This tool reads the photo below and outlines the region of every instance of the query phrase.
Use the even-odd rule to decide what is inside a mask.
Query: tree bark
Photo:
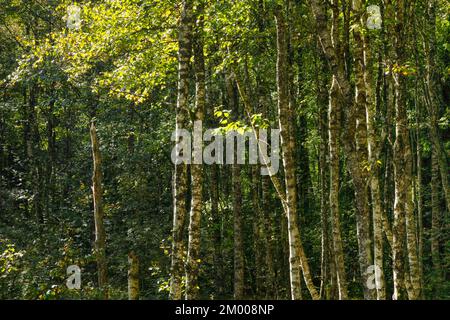
[[[183,233],[186,215],[187,174],[187,163],[177,163],[175,167],[173,190],[174,194],[173,214],[172,245],[171,270],[171,280],[169,297],[174,300],[180,300],[182,297],[182,276],[184,273],[184,256]],[[191,56],[191,38],[192,26],[191,15],[192,5],[191,0],[184,0],[182,3],[182,12],[179,25],[178,34],[178,41],[179,45],[178,56],[178,91],[176,115],[176,128],[177,132],[187,126],[188,116],[189,72],[189,64]]]
[[[367,128],[366,113],[367,103],[366,80],[365,41],[362,31],[364,27],[364,23],[362,1],[358,0],[354,0],[352,9],[354,14],[359,18],[353,31],[354,45],[355,85],[355,101],[347,119],[345,148],[348,152],[349,171],[350,171],[355,189],[355,200],[357,209],[356,213],[360,271],[365,299],[374,299],[374,293],[367,285],[370,274],[368,269],[372,264],[369,211],[368,195],[367,188],[369,179],[367,169],[368,154],[367,153]]]
[[[296,177],[294,163],[294,158],[292,140],[289,135],[290,131],[292,118],[289,117],[289,82],[287,52],[287,41],[286,37],[287,33],[285,18],[285,14],[281,8],[277,8],[275,12],[277,31],[277,80],[278,108],[283,164],[285,175],[287,216],[289,240],[289,256],[290,276],[291,298],[294,300],[301,299],[300,266],[302,267],[306,284],[311,294],[313,299],[319,299],[318,294],[312,282],[308,264],[303,250],[297,218],[297,206]]]
[[[94,250],[97,263],[98,281],[99,288],[103,291],[105,298],[108,298],[108,287],[106,253],[106,235],[104,227],[103,193],[102,186],[102,164],[99,143],[96,130],[95,121],[91,121],[90,134],[92,147],[93,165],[92,188],[94,211],[95,235],[95,241]]]
[[[129,265],[128,274],[128,299],[131,300],[138,300],[139,298],[140,291],[139,280],[139,259],[137,255],[136,255],[134,251],[131,251],[128,255],[128,261]]]
[[[321,283],[320,294],[321,298],[329,299],[333,299],[337,297],[337,278],[335,264],[335,260],[332,254],[332,246],[330,234],[330,209],[329,198],[330,184],[329,167],[328,124],[327,108],[328,102],[328,94],[325,88],[327,85],[319,80],[317,86],[318,94],[317,98],[320,104],[319,126],[321,141],[319,152],[320,192],[321,230]]]
[[[405,2],[402,0],[396,2],[395,12],[396,16],[395,24],[395,64],[393,70],[393,74],[395,85],[395,128],[396,136],[393,153],[395,189],[394,214],[393,243],[394,283],[394,299],[403,299],[402,289],[405,283],[410,282],[412,290],[408,290],[408,299],[417,299],[420,294],[420,282],[419,267],[417,253],[417,241],[416,224],[412,199],[412,157],[409,137],[406,107],[406,80],[404,75],[394,69],[400,68],[404,67],[406,59],[405,52],[405,44],[404,39],[406,34],[405,29],[406,9]],[[406,235],[407,256],[409,264],[409,278],[405,281],[403,259],[405,231]]]
[[[202,132],[197,132],[194,128],[194,147],[193,156],[194,162],[191,166],[191,186],[192,192],[189,231],[189,237],[186,270],[186,299],[198,299],[199,293],[198,277],[200,258],[200,230],[202,207],[203,165],[195,160],[201,159],[203,150],[202,141]],[[203,47],[203,39],[202,35],[203,29],[203,17],[201,8],[197,22],[197,28],[193,44],[194,56],[194,67],[196,82],[196,96],[194,122],[194,126],[198,123],[202,123],[204,119],[205,98],[206,94],[205,81],[205,67]]]
[[[329,126],[330,178],[330,200],[332,235],[338,287],[339,299],[343,300],[348,298],[347,283],[345,272],[343,246],[341,235],[339,204],[339,155],[340,141],[339,141],[341,121],[341,104],[348,104],[351,100],[349,97],[350,89],[349,84],[346,78],[343,62],[344,60],[340,53],[340,43],[338,31],[338,18],[339,10],[333,12],[333,19],[331,31],[327,25],[327,17],[323,2],[316,0],[311,0],[311,8],[316,21],[316,27],[320,44],[332,75],[331,86],[329,90],[329,112],[328,116]],[[335,0],[332,7],[336,9],[338,4]]]
[[[371,45],[370,39],[365,38],[365,61],[366,69],[365,76],[367,99],[366,111],[367,117],[367,127],[368,157],[370,172],[370,178],[369,176],[372,207],[372,215],[374,246],[374,252],[375,280],[377,296],[378,300],[386,300],[386,288],[383,264],[383,215],[385,214],[383,210],[381,195],[381,187],[379,175],[380,173],[381,160],[379,160],[381,151],[380,142],[384,138],[382,133],[380,141],[378,138],[380,132],[376,130],[377,112],[377,102],[372,89],[373,82],[372,69],[372,53],[369,46]],[[377,98],[381,82],[381,73],[379,71],[377,83]]]

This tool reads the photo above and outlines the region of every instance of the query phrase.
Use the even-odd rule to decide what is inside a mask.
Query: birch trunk
[[[370,275],[369,268],[372,264],[369,211],[368,195],[367,188],[369,180],[368,173],[365,167],[368,160],[367,145],[367,130],[366,115],[367,101],[366,80],[365,39],[362,33],[364,27],[364,23],[362,1],[358,0],[353,0],[353,13],[360,17],[357,21],[357,26],[353,29],[354,47],[355,81],[355,101],[353,106],[354,110],[350,111],[346,131],[346,148],[349,152],[348,156],[349,160],[350,171],[355,189],[355,199],[357,207],[356,217],[357,221],[357,236],[358,242],[360,271],[364,294],[366,300],[374,298],[374,292],[368,286],[368,282]],[[355,142],[353,146],[353,138]]]
[[[381,164],[380,155],[380,142],[378,139],[379,133],[376,129],[375,125],[377,118],[377,103],[372,90],[373,79],[371,69],[372,63],[371,59],[372,55],[369,47],[370,43],[366,43],[365,51],[366,69],[365,81],[366,83],[367,99],[366,112],[367,116],[368,152],[368,157],[370,168],[370,178],[369,176],[370,185],[372,208],[372,215],[374,246],[373,244],[374,252],[375,281],[378,300],[386,300],[386,287],[383,266],[383,220],[384,210],[382,205],[380,181],[379,176],[380,172],[379,168]],[[377,83],[377,97],[379,97],[379,90],[381,83],[381,73],[379,71]]]
[[[92,187],[94,211],[95,235],[95,241],[94,250],[97,263],[98,281],[99,288],[100,288],[107,299],[108,293],[107,287],[108,285],[107,275],[106,251],[106,235],[104,227],[104,213],[103,209],[102,172],[101,155],[97,135],[95,121],[91,121],[90,134],[92,147],[93,165]]]
[[[348,299],[347,282],[345,272],[343,246],[341,236],[340,216],[339,207],[339,155],[340,143],[339,139],[341,122],[340,124],[341,104],[346,104],[352,99],[349,99],[349,85],[345,75],[345,69],[343,59],[340,52],[340,43],[338,31],[338,9],[336,13],[337,4],[335,0],[334,3],[333,21],[331,30],[327,25],[327,17],[323,2],[318,0],[312,0],[311,3],[312,12],[316,21],[316,26],[320,44],[331,72],[332,76],[331,86],[329,90],[329,110],[328,117],[330,165],[330,205],[331,217],[332,237],[336,269],[339,299]]]
[[[139,298],[140,291],[139,282],[139,259],[137,255],[136,255],[134,251],[131,251],[128,255],[128,261],[129,265],[128,274],[128,296],[129,300],[138,300]]]
[[[180,300],[182,297],[182,276],[184,273],[184,256],[183,233],[186,215],[187,174],[187,163],[180,163],[175,165],[174,182],[173,187],[174,191],[173,218],[172,240],[171,277],[170,292],[169,297],[174,300]],[[178,41],[179,45],[178,56],[178,89],[176,123],[176,128],[177,132],[187,126],[188,116],[189,75],[189,63],[191,56],[191,15],[192,5],[191,0],[184,0],[182,3],[182,12],[178,32]]]
[[[199,271],[200,257],[200,229],[202,208],[203,176],[203,164],[197,162],[202,159],[203,146],[202,143],[202,132],[198,132],[194,129],[194,147],[193,156],[194,162],[191,166],[191,187],[192,191],[191,206],[189,228],[189,237],[186,270],[186,299],[198,299],[199,293],[198,275]],[[201,124],[204,119],[204,114],[206,90],[205,85],[205,69],[202,31],[203,33],[203,17],[200,9],[200,15],[197,20],[197,29],[193,44],[194,54],[194,67],[196,82],[196,94],[194,122],[194,127],[199,123]]]
[[[403,298],[402,289],[405,284],[410,283],[411,289],[407,291],[409,299],[417,299],[420,294],[420,285],[419,266],[417,252],[417,241],[416,224],[412,199],[412,157],[409,137],[406,107],[406,83],[404,75],[400,72],[393,70],[393,75],[395,83],[395,128],[396,136],[393,153],[395,189],[394,212],[393,245],[394,283],[394,299],[399,299]],[[395,9],[396,18],[395,35],[395,66],[399,68],[403,67],[406,62],[404,37],[405,37],[405,28],[406,8],[404,0],[397,1]],[[409,279],[405,277],[405,270],[403,262],[405,232],[406,236],[407,257],[409,265]]]
[[[292,140],[289,135],[290,131],[292,118],[289,117],[289,76],[287,67],[288,63],[287,56],[287,41],[286,37],[287,33],[285,14],[282,9],[277,8],[275,13],[277,30],[277,79],[278,109],[283,163],[285,175],[287,220],[288,224],[290,278],[291,296],[292,300],[301,299],[300,266],[302,267],[306,284],[311,294],[313,299],[319,299],[318,294],[312,282],[308,264],[303,250],[298,224],[297,209],[296,175],[295,172]]]
[[[386,286],[384,273],[383,240],[383,217],[385,213],[382,205],[380,181],[379,176],[380,172],[379,168],[381,164],[380,155],[380,142],[378,139],[380,132],[376,130],[375,125],[377,117],[377,103],[371,89],[372,84],[371,63],[371,54],[370,49],[366,45],[366,67],[367,65],[366,79],[367,97],[368,99],[366,108],[367,118],[368,144],[368,157],[370,168],[370,186],[372,206],[372,215],[374,246],[374,256],[376,295],[378,300],[386,300]],[[381,74],[379,71],[377,83],[377,93],[379,90]],[[383,133],[381,139],[383,141]]]
[[[318,93],[318,100],[320,104],[320,110],[319,125],[321,140],[319,152],[320,191],[321,229],[321,281],[320,294],[321,298],[332,299],[336,297],[335,292],[337,288],[335,269],[335,260],[332,254],[332,244],[330,240],[330,216],[329,193],[330,189],[329,182],[329,161],[328,157],[329,153],[328,140],[328,118],[327,113],[328,95],[324,86],[319,82],[317,87]]]

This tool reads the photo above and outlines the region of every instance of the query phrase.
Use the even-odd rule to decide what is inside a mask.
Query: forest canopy
[[[188,299],[398,300],[450,299],[450,197],[448,161],[450,153],[450,3],[443,0],[102,0],[82,1],[60,0],[0,0],[0,299]]]

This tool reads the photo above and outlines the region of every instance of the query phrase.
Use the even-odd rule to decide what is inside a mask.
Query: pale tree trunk
[[[396,99],[395,108],[396,114],[395,118],[396,134],[396,138],[393,149],[394,177],[395,190],[394,209],[393,236],[393,242],[392,246],[393,254],[393,273],[394,289],[393,300],[405,299],[405,274],[404,261],[405,239],[405,218],[406,214],[405,209],[408,185],[405,171],[407,165],[404,161],[405,144],[409,144],[407,129],[404,91],[405,93],[404,81],[400,75],[399,74],[395,84],[395,93]],[[401,41],[402,34],[396,33],[396,46],[400,51],[402,45]],[[404,12],[398,13],[402,15]]]
[[[103,293],[106,298],[108,297],[108,288],[106,254],[105,252],[106,248],[106,235],[104,227],[104,213],[102,199],[103,201],[102,180],[102,171],[101,157],[98,138],[97,137],[95,122],[91,121],[90,134],[92,147],[93,165],[92,187],[94,211],[95,235],[95,243],[94,248],[98,271],[98,284]]]
[[[404,140],[406,144],[404,150],[406,169],[406,185],[408,186],[406,190],[406,201],[405,205],[406,213],[406,224],[407,246],[409,269],[408,267],[409,277],[408,286],[409,284],[408,297],[411,300],[415,300],[420,298],[422,289],[421,286],[422,281],[421,280],[420,265],[418,253],[418,236],[416,215],[414,210],[413,187],[413,174],[412,170],[413,164],[413,158],[410,140],[410,133],[408,127],[408,122],[406,112],[406,80],[404,84],[400,83],[399,88],[403,97],[396,102],[403,103],[402,110],[398,107],[397,109],[404,119],[404,132],[401,133],[405,135]],[[400,5],[399,11],[401,11],[403,6],[405,7],[403,19],[399,19],[402,23],[404,28],[403,35],[403,41],[406,42],[405,40],[407,31],[406,27],[409,26],[409,20],[408,15],[411,15],[409,7],[405,0],[405,4]],[[405,50],[405,43],[403,43],[401,49],[396,48],[397,56],[402,65],[406,63]],[[399,75],[399,79],[403,76]],[[399,28],[401,31],[402,27]]]
[[[184,256],[183,233],[186,215],[187,174],[187,163],[175,164],[175,168],[173,189],[174,197],[173,211],[172,246],[170,292],[169,297],[174,300],[180,300],[182,297],[182,276],[184,273]],[[182,12],[179,26],[178,35],[179,48],[178,55],[178,89],[176,123],[176,131],[186,128],[188,120],[189,71],[189,63],[191,55],[191,15],[192,5],[191,0],[184,0],[182,4]]]
[[[376,102],[371,89],[372,84],[371,65],[371,57],[369,48],[366,46],[366,68],[368,68],[366,77],[367,99],[368,99],[366,107],[367,119],[368,143],[368,157],[370,168],[370,186],[372,206],[373,235],[374,239],[374,253],[375,281],[378,300],[386,300],[386,287],[383,266],[383,219],[384,211],[381,199],[381,191],[379,175],[379,167],[382,161],[379,159],[380,151],[380,141],[378,141],[379,132],[375,129],[376,117],[377,117]]]
[[[345,272],[343,245],[341,235],[339,204],[339,155],[340,141],[339,141],[341,121],[341,104],[347,104],[352,100],[349,98],[350,88],[345,75],[344,60],[341,54],[338,30],[338,15],[339,13],[337,0],[333,2],[333,20],[331,30],[327,25],[327,17],[323,2],[318,0],[311,0],[311,8],[316,21],[316,26],[320,44],[332,74],[331,86],[329,90],[329,109],[328,116],[329,128],[330,178],[330,205],[331,217],[332,237],[338,287],[339,299],[343,300],[348,298],[347,283]]]
[[[423,263],[424,259],[423,248],[424,248],[423,241],[423,205],[424,207],[423,198],[422,175],[422,150],[421,143],[422,98],[419,103],[419,83],[422,77],[415,76],[414,105],[416,115],[415,118],[415,134],[413,135],[416,141],[416,147],[414,161],[415,159],[415,170],[416,178],[413,182],[414,190],[414,198],[417,211],[417,226],[418,230],[417,235],[417,246],[419,269],[420,283],[422,290],[421,289],[420,299],[424,299],[424,282]],[[413,17],[413,42],[415,50],[415,60],[416,66],[420,65],[419,58],[420,60],[420,55],[418,51],[417,26],[417,21],[416,17]]]
[[[343,245],[341,237],[340,215],[339,204],[339,178],[340,174],[339,163],[339,151],[340,111],[339,104],[336,97],[338,88],[338,84],[335,78],[333,76],[332,85],[330,91],[328,119],[329,121],[329,143],[330,165],[330,188],[329,199],[331,215],[331,221],[333,241],[333,245],[337,277],[339,296],[341,300],[347,299],[348,295],[347,290],[347,284],[345,272]]]
[[[128,261],[129,265],[128,274],[128,299],[131,300],[138,300],[139,298],[140,291],[139,282],[139,259],[137,255],[136,255],[134,251],[131,251],[128,255]]]
[[[394,299],[402,299],[402,292],[403,283],[410,283],[411,288],[407,291],[409,299],[417,299],[420,294],[420,275],[417,251],[417,238],[416,225],[412,197],[412,157],[409,137],[406,107],[406,82],[403,74],[394,70],[393,75],[395,83],[395,125],[396,137],[394,145],[394,152],[393,156],[395,188],[394,215],[393,242],[394,284]],[[405,29],[405,1],[397,1],[395,11],[396,16],[395,51],[395,64],[400,67],[404,66],[406,59],[404,38],[406,34]],[[405,277],[405,269],[403,263],[404,242],[405,234],[406,233],[407,256],[409,264],[409,279]]]
[[[327,113],[328,95],[326,89],[326,84],[319,80],[317,86],[318,94],[317,98],[320,106],[319,123],[319,127],[321,139],[319,155],[320,189],[321,233],[321,281],[320,294],[321,298],[332,299],[336,299],[337,280],[335,264],[335,260],[332,254],[332,246],[330,234],[330,216],[329,193],[330,189],[329,184],[329,162],[328,157],[329,153],[328,142],[328,118]]]
[[[328,117],[328,108],[329,100],[327,88],[328,86],[327,76],[321,76],[321,70],[325,67],[327,62],[324,54],[317,39],[317,52],[319,59],[316,59],[316,81],[317,99],[319,107],[319,122],[318,126],[320,133],[321,141],[319,151],[320,197],[321,223],[321,278],[320,297],[323,299],[338,299],[338,293],[336,267],[336,262],[334,258],[334,254],[331,231],[331,222],[329,198],[330,197],[329,152]]]
[[[367,130],[366,113],[367,103],[366,80],[365,41],[362,31],[364,27],[364,18],[360,16],[353,31],[354,45],[355,87],[355,100],[353,108],[350,112],[346,129],[346,148],[349,152],[349,165],[355,189],[355,199],[357,207],[356,217],[357,223],[357,236],[358,242],[360,271],[365,299],[374,299],[374,291],[368,287],[368,282],[370,275],[369,268],[372,264],[370,229],[370,222],[369,203],[367,188],[369,178],[366,166],[368,161],[367,146]],[[353,0],[353,13],[357,16],[363,15],[364,11],[361,0]]]
[[[374,267],[376,291],[376,298],[379,300],[386,300],[386,287],[383,266],[383,219],[384,211],[381,199],[381,191],[379,175],[379,167],[382,163],[379,159],[381,151],[380,148],[380,141],[378,141],[379,131],[376,130],[375,126],[377,115],[377,103],[372,90],[373,79],[372,74],[372,58],[368,40],[365,48],[366,70],[365,78],[367,98],[366,113],[367,113],[368,155],[370,174],[369,178],[372,204],[372,217],[374,246]],[[381,74],[379,72],[377,83],[377,91],[379,88]],[[384,138],[382,133],[381,140]]]
[[[384,183],[383,190],[383,207],[382,216],[383,232],[393,253],[393,241],[392,226],[388,216],[393,216],[394,200],[394,187],[392,155],[392,141],[394,140],[392,131],[393,111],[394,108],[393,103],[393,92],[392,77],[385,74],[384,79],[383,88],[384,102],[386,110],[384,115],[385,121],[383,130],[386,132],[387,139],[386,137],[387,146],[384,155],[383,160],[385,164],[384,166],[383,179]]]
[[[290,131],[292,118],[289,117],[289,81],[287,53],[287,32],[285,14],[281,8],[277,8],[275,13],[276,17],[277,35],[277,79],[278,109],[283,163],[285,175],[286,195],[286,203],[289,239],[289,256],[290,276],[291,298],[295,300],[301,299],[300,266],[303,272],[305,281],[313,299],[318,299],[319,297],[311,278],[309,267],[303,249],[298,225],[297,208],[296,178],[294,162],[293,145],[293,139],[290,138]]]
[[[381,196],[379,179],[378,174],[378,166],[376,157],[369,155],[369,160],[371,164],[371,172],[370,183],[372,204],[374,245],[374,251],[375,281],[377,293],[377,300],[386,300],[386,294],[385,281],[383,267],[383,209],[381,203]],[[369,140],[369,145],[376,139],[374,134]],[[369,133],[371,136],[373,133]]]
[[[286,0],[286,33],[286,55],[287,61],[286,65],[288,93],[288,112],[287,116],[289,120],[288,122],[289,126],[287,135],[290,139],[286,143],[292,151],[293,174],[295,175],[296,216],[299,217],[297,225],[301,226],[307,209],[308,199],[307,197],[310,183],[308,155],[304,142],[307,137],[307,127],[306,123],[299,129],[297,125],[297,115],[295,109],[297,104],[296,97],[296,90],[294,82],[294,66],[296,63],[300,71],[302,67],[300,60],[294,61],[294,53],[292,47],[292,29],[293,23],[292,6],[293,1]],[[303,299],[302,294],[302,280],[299,287],[300,295],[299,299]],[[300,120],[306,121],[305,115],[300,115]],[[300,267],[300,279],[302,276],[302,270]],[[299,236],[301,242],[301,233],[299,228]],[[300,51],[298,59],[301,59]],[[304,249],[299,247],[301,251]],[[297,139],[299,140],[298,146]]]
[[[199,291],[198,277],[200,258],[200,229],[202,205],[203,165],[195,160],[202,159],[202,139],[201,132],[194,131],[194,147],[193,156],[194,162],[191,166],[191,185],[192,193],[190,217],[189,228],[189,237],[186,270],[186,299],[197,299]],[[206,93],[205,82],[205,68],[203,48],[203,39],[202,35],[203,29],[203,17],[200,9],[200,15],[197,20],[197,28],[193,46],[194,54],[194,64],[196,83],[196,103],[195,108],[194,127],[197,122],[201,124],[204,118],[205,98]]]

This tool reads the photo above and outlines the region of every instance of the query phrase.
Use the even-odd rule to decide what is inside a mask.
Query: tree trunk
[[[128,299],[131,300],[138,300],[140,291],[139,284],[139,259],[137,255],[136,255],[134,251],[131,251],[128,255],[128,261],[129,265],[128,274]]]
[[[396,136],[393,156],[395,188],[394,215],[393,242],[394,284],[394,299],[403,299],[402,289],[405,283],[410,282],[412,288],[408,292],[409,299],[417,299],[420,294],[420,282],[419,267],[417,253],[417,242],[416,225],[412,200],[412,157],[409,137],[406,107],[406,80],[404,75],[400,72],[393,70],[393,75],[395,83],[395,126]],[[405,20],[406,10],[404,0],[397,1],[395,11],[396,16],[395,51],[395,65],[400,68],[404,66],[406,60],[404,39],[405,37]],[[409,264],[409,279],[405,279],[405,269],[403,263],[404,241],[406,231],[406,236],[407,256]]]
[[[284,171],[285,173],[286,201],[289,241],[289,257],[290,275],[291,299],[301,299],[300,266],[302,267],[306,284],[311,294],[313,299],[319,299],[318,294],[312,282],[308,264],[303,250],[297,219],[297,206],[296,177],[294,163],[294,158],[292,140],[289,135],[290,131],[292,118],[289,117],[289,82],[287,52],[287,43],[286,38],[287,32],[285,18],[285,14],[282,9],[278,8],[275,13],[276,17],[277,35],[277,82],[278,104],[278,110]]]
[[[179,300],[182,298],[182,276],[184,273],[184,256],[183,234],[186,215],[187,174],[187,163],[177,163],[175,167],[173,191],[174,193],[174,201],[173,208],[174,212],[173,219],[173,227],[172,231],[173,235],[171,270],[170,299]],[[176,123],[176,129],[177,133],[186,127],[188,119],[189,72],[189,64],[191,56],[191,32],[192,26],[191,15],[192,5],[191,0],[184,0],[182,4],[182,11],[179,28],[178,37],[179,46],[178,57],[178,89]]]
[[[102,180],[102,170],[101,157],[95,123],[93,120],[91,123],[90,134],[92,146],[93,165],[92,188],[94,211],[95,235],[95,256],[97,261],[98,277],[98,284],[103,293],[106,298],[108,297],[108,288],[106,254],[105,252],[106,248],[106,235],[104,227],[104,213],[102,199],[103,201]]]
[[[318,100],[320,104],[319,126],[321,141],[319,152],[320,195],[321,227],[321,285],[320,294],[321,298],[330,299],[336,298],[337,280],[335,264],[335,260],[332,253],[332,244],[330,240],[330,207],[329,200],[330,182],[328,157],[329,153],[328,138],[328,118],[327,113],[328,95],[325,88],[326,84],[319,82],[317,87],[318,93]]]
[[[347,282],[345,272],[343,245],[341,237],[340,215],[339,204],[339,178],[340,174],[339,161],[339,146],[340,124],[340,108],[337,99],[338,83],[334,76],[330,90],[328,120],[329,118],[329,143],[330,165],[330,184],[329,201],[330,205],[334,255],[335,259],[336,271],[339,295],[339,300],[344,300],[348,298],[347,287]]]
[[[381,152],[380,143],[384,138],[382,133],[379,141],[378,138],[380,132],[376,129],[377,113],[377,106],[380,100],[380,91],[382,79],[382,66],[380,61],[378,67],[378,78],[376,82],[376,94],[372,91],[373,79],[372,66],[373,62],[370,47],[372,43],[368,37],[365,38],[365,63],[366,67],[365,76],[367,100],[366,108],[367,120],[367,128],[368,156],[370,172],[370,178],[369,176],[372,207],[372,215],[374,246],[374,256],[376,295],[378,300],[386,300],[386,288],[383,264],[383,220],[384,210],[382,205],[380,180],[379,176],[380,172],[379,168],[381,164],[380,155]],[[378,58],[381,59],[381,54]]]
[[[203,48],[203,39],[202,35],[203,29],[203,17],[200,9],[200,15],[197,20],[197,28],[194,40],[194,64],[196,83],[196,99],[194,125],[194,147],[193,156],[194,161],[190,168],[191,174],[191,185],[192,193],[190,217],[189,230],[189,238],[186,269],[186,299],[197,299],[199,291],[198,278],[200,258],[200,229],[202,206],[203,164],[199,163],[202,158],[203,147],[202,144],[202,132],[195,129],[199,123],[201,128],[204,117],[205,99],[206,94],[205,81],[205,68]]]
[[[364,9],[360,0],[355,0],[353,3],[353,13],[360,17],[357,21],[357,26],[353,29],[354,47],[355,77],[355,101],[353,107],[347,120],[346,135],[346,149],[348,153],[350,171],[355,189],[355,198],[357,210],[356,214],[357,224],[357,236],[358,242],[360,271],[365,299],[374,299],[374,291],[369,288],[368,283],[370,275],[369,268],[372,264],[370,229],[370,218],[367,187],[369,180],[368,173],[366,168],[368,159],[367,138],[367,130],[366,109],[368,105],[367,96],[367,81],[366,59],[367,49],[365,45],[366,40],[362,33],[363,28],[365,27],[364,18]]]
[[[300,265],[299,250],[298,245],[300,240],[297,219],[297,212],[296,197],[297,199],[293,152],[290,143],[290,121],[293,120],[288,118],[289,112],[289,102],[287,58],[287,47],[286,36],[287,30],[283,10],[278,8],[276,15],[277,37],[277,85],[279,122],[280,128],[283,163],[285,174],[286,199],[289,247],[289,260],[291,299],[297,300],[302,298],[301,292]]]
[[[338,16],[339,13],[337,1],[334,1],[333,21],[331,31],[327,25],[327,17],[323,2],[316,0],[311,1],[312,12],[316,21],[316,26],[320,44],[323,51],[332,75],[331,86],[329,90],[329,112],[328,116],[329,126],[330,177],[330,203],[332,235],[338,287],[339,299],[348,299],[347,282],[345,272],[343,246],[341,236],[339,205],[339,153],[340,143],[339,139],[340,133],[341,104],[348,104],[351,100],[349,97],[350,88],[345,73],[344,60],[341,55],[339,35]]]

